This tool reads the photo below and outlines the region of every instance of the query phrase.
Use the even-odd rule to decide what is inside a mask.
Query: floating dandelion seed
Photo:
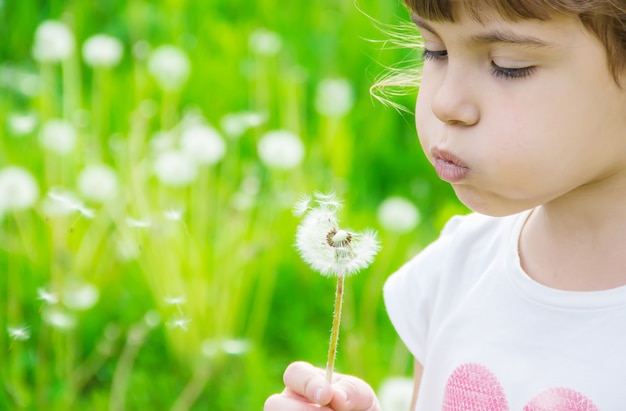
[[[132,228],[139,228],[143,229],[148,228],[152,225],[151,221],[147,220],[133,219],[135,218],[130,217],[126,217],[125,221],[126,225]]]
[[[181,305],[186,303],[186,298],[183,296],[169,296],[164,298],[164,302],[168,305],[180,306]]]
[[[165,218],[170,221],[179,221],[182,219],[183,213],[183,209],[170,209],[162,211]]]
[[[184,331],[188,331],[188,326],[191,321],[190,317],[184,315],[180,315],[180,316],[174,318],[167,323],[169,327],[174,328],[178,328]]]
[[[409,232],[415,228],[419,223],[421,218],[420,217],[419,211],[413,203],[403,197],[393,196],[384,200],[378,208],[377,215],[379,222],[385,229],[400,234]]]
[[[58,216],[67,215],[73,212],[77,212],[87,218],[93,218],[95,214],[95,211],[85,206],[81,201],[77,199],[75,195],[69,191],[57,188],[54,188],[48,192],[48,198],[54,201],[51,203],[47,203],[45,211],[46,215],[51,216]]]
[[[53,292],[47,290],[43,288],[39,288],[37,289],[38,299],[42,301],[46,304],[53,305],[58,303],[59,302],[59,298],[57,294]]]
[[[23,325],[18,327],[12,326],[8,326],[7,329],[10,338],[16,341],[24,341],[29,339],[31,335],[29,327]]]
[[[357,233],[340,228],[336,214],[341,207],[341,202],[332,194],[315,193],[313,198],[305,197],[297,203],[294,213],[304,215],[302,223],[298,227],[296,235],[296,246],[302,258],[315,270],[325,276],[337,276],[337,284],[326,374],[327,380],[331,382],[336,354],[342,306],[345,277],[356,273],[360,270],[369,266],[380,248],[376,235],[373,231],[366,231],[362,233]]]

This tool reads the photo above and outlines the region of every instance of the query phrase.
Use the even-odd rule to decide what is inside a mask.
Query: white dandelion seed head
[[[99,290],[95,285],[85,282],[77,282],[68,284],[62,293],[62,303],[71,310],[82,311],[92,308],[99,300]]]
[[[227,114],[221,119],[220,124],[222,130],[229,138],[236,139],[242,136],[248,129],[260,126],[266,122],[267,116],[260,113],[252,112],[241,112],[239,113],[231,113]]]
[[[252,345],[250,341],[246,339],[236,338],[230,338],[222,340],[221,348],[226,354],[236,356],[244,355],[251,350]]]
[[[348,113],[352,108],[354,104],[354,92],[351,84],[347,79],[341,78],[329,78],[322,80],[318,85],[315,100],[315,107],[317,112],[325,116],[334,117],[341,117]]]
[[[175,208],[177,209],[171,208],[173,209],[168,209],[163,211],[163,214],[166,220],[173,221],[180,221],[182,218],[184,211],[182,208]]]
[[[410,200],[397,196],[386,198],[380,205],[377,212],[378,220],[382,227],[392,232],[399,233],[406,233],[411,231],[419,224],[421,217],[418,209]]]
[[[189,160],[188,156],[183,151],[167,151],[158,155],[155,161],[153,170],[160,182],[164,185],[172,187],[182,187],[187,186],[193,182],[197,176],[197,168],[195,163]]]
[[[252,32],[249,37],[249,49],[256,55],[269,57],[278,54],[282,48],[283,44],[283,38],[277,33],[260,27]]]
[[[7,331],[10,338],[16,341],[25,341],[29,339],[31,335],[30,328],[24,324],[20,326],[7,326]]]
[[[8,211],[15,211],[27,209],[33,206],[36,202],[39,196],[39,190],[37,182],[31,173],[25,168],[18,166],[10,166],[0,169],[0,213]]]
[[[122,42],[118,39],[109,35],[103,34],[98,34],[88,38],[83,44],[82,51],[84,59],[87,65],[94,67],[110,68],[117,65],[120,61],[123,55],[123,47]]]
[[[14,136],[19,137],[30,134],[34,131],[38,121],[36,113],[12,113],[8,115],[7,121],[7,125],[10,133]]]
[[[224,156],[226,152],[226,144],[224,140],[217,130],[207,125],[197,124],[186,127],[182,134],[180,142],[181,149],[187,156],[198,164],[205,165],[213,165],[220,161]]]
[[[52,305],[56,304],[59,302],[59,298],[57,294],[48,290],[44,288],[39,288],[37,289],[38,299],[40,300],[47,304]]]
[[[152,329],[157,327],[161,322],[161,317],[157,310],[150,310],[145,314],[143,319],[145,323],[148,327]]]
[[[296,232],[296,247],[302,258],[307,263],[316,271],[325,276],[335,276],[342,277],[354,274],[370,265],[380,248],[376,233],[370,230],[359,233],[339,228],[336,213],[340,207],[340,203],[333,194],[327,194],[315,193],[313,201],[317,203],[318,207],[309,208],[305,213],[303,219]]]
[[[54,328],[61,330],[71,330],[75,328],[78,322],[77,318],[74,314],[69,312],[66,310],[56,307],[51,307],[44,310],[42,314],[43,320],[49,325]]]
[[[178,47],[170,45],[162,45],[153,50],[148,61],[148,70],[162,90],[169,92],[178,91],[184,86],[189,76],[191,68],[191,64],[189,58],[185,52]]]
[[[150,138],[149,143],[151,150],[156,153],[163,153],[161,152],[171,151],[175,149],[176,141],[173,134],[162,130],[154,132]]]
[[[378,396],[381,408],[384,411],[409,410],[411,403],[414,387],[414,382],[412,378],[404,377],[392,377],[384,380],[381,385],[378,391]]]
[[[43,148],[61,155],[65,155],[71,153],[75,147],[77,139],[77,133],[75,127],[67,121],[59,119],[52,119],[44,123],[40,132],[40,143]]]
[[[114,169],[108,165],[100,164],[93,164],[85,167],[78,175],[78,191],[88,200],[99,203],[103,203],[114,198],[118,192],[119,184],[117,175]]]
[[[261,137],[257,147],[259,156],[262,162],[267,166],[274,169],[289,170],[294,168],[301,164],[305,154],[305,149],[304,145],[299,137],[293,133],[285,130],[274,130],[267,133]]]
[[[37,61],[43,63],[51,63],[63,61],[73,53],[74,49],[74,37],[69,27],[60,21],[48,20],[40,24],[36,29],[32,51],[33,58]]]

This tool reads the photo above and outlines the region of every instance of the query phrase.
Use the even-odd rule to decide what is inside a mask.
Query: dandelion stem
[[[335,299],[333,318],[327,363],[326,372],[326,378],[329,383],[332,382],[332,378],[337,349],[341,316],[343,299],[345,276],[338,276]]]

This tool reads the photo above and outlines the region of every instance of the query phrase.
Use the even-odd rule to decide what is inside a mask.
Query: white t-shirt
[[[576,292],[553,289],[535,282],[521,268],[518,251],[519,234],[529,212],[498,218],[475,214],[451,219],[438,239],[388,279],[383,290],[387,311],[400,337],[424,368],[417,411],[626,411],[626,286],[604,291]]]

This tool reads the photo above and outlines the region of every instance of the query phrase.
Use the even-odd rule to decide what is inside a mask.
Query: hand
[[[367,383],[360,379],[349,375],[334,374],[332,385],[327,382],[325,376],[325,371],[304,362],[294,362],[287,367],[283,377],[285,388],[281,394],[272,395],[265,402],[264,411],[380,411],[380,406],[373,390]]]

